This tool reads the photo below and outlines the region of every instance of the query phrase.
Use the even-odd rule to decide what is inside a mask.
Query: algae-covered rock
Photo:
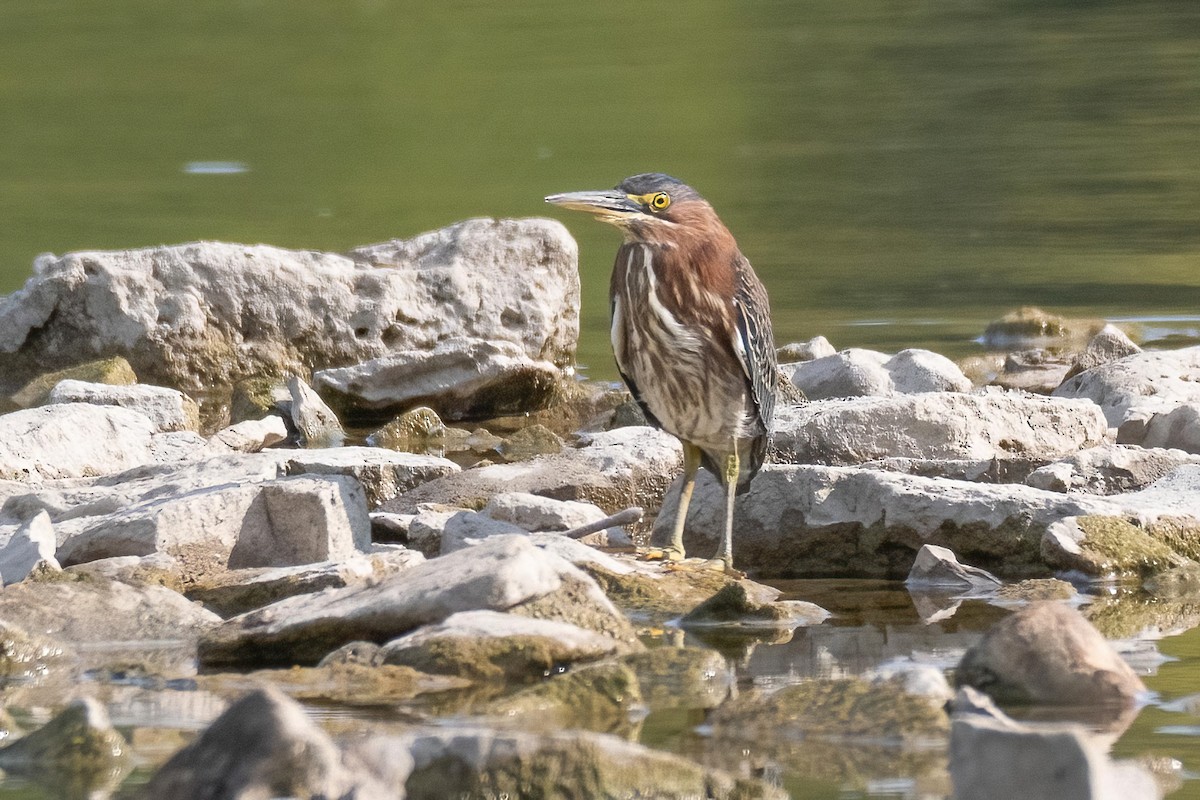
[[[1084,515],[1065,518],[1049,525],[1042,541],[1042,552],[1049,564],[1064,569],[1077,569],[1089,575],[1128,575],[1145,577],[1187,563],[1188,559],[1141,527],[1123,517],[1100,515]],[[1162,523],[1169,530],[1175,530],[1169,523]]]
[[[384,663],[405,665],[433,674],[462,676],[473,680],[522,681],[539,680],[569,665],[595,660],[631,649],[631,645],[625,644],[602,634],[559,621],[537,619],[492,611],[481,610],[454,614],[439,624],[421,628],[383,646],[379,656]]]
[[[524,730],[534,729],[549,733],[557,730],[580,729],[620,735],[627,738],[636,733],[635,711],[643,705],[638,677],[630,667],[617,663],[603,663],[568,671],[490,703],[480,711],[487,716],[504,720],[505,725],[515,725]]]
[[[815,604],[802,601],[779,601],[780,590],[747,581],[738,581],[726,585],[713,596],[692,610],[679,621],[683,628],[704,628],[717,627],[733,629],[789,629],[804,625],[818,624],[829,617],[829,613]]]
[[[335,704],[356,707],[374,707],[407,702],[421,695],[465,688],[467,681],[453,677],[429,675],[406,666],[380,664],[368,654],[365,660],[373,663],[352,660],[342,651],[340,659],[330,659],[315,667],[293,667],[285,669],[261,670],[248,673],[217,673],[199,676],[197,680],[202,687],[219,695],[241,694],[249,686],[270,685],[293,699],[321,704]]]
[[[396,736],[375,736],[355,748],[355,755],[380,774],[392,772],[391,764],[411,759],[412,773],[405,772],[407,800],[443,800],[448,797],[570,798],[654,798],[658,800],[692,800],[699,797],[714,800],[783,800],[787,793],[758,781],[707,768],[683,757],[651,749],[608,735],[577,731],[542,735],[525,732],[458,726],[439,726]]]
[[[133,368],[125,358],[118,356],[89,362],[43,374],[33,379],[11,396],[12,401],[20,407],[29,408],[44,404],[54,388],[59,382],[70,379],[116,386],[136,384],[138,380]]]
[[[707,709],[716,708],[729,697],[736,679],[733,669],[723,656],[714,649],[670,646],[653,648],[623,657],[621,661],[636,673],[643,703],[652,712],[674,709]]]
[[[1051,600],[1070,600],[1078,597],[1078,592],[1071,583],[1054,578],[1028,579],[1014,584],[1007,584],[997,588],[991,601],[997,605],[1018,604]]]
[[[447,429],[443,421],[434,410],[425,406],[420,406],[403,413],[369,435],[366,440],[371,446],[403,451],[418,451],[444,435]]]
[[[1098,598],[1081,609],[1084,616],[1106,638],[1114,640],[1141,638],[1157,639],[1181,633],[1200,625],[1200,598],[1166,599],[1157,597],[1122,596]]]
[[[45,725],[0,750],[0,768],[13,773],[38,777],[50,781],[55,785],[93,790],[114,786],[130,767],[130,750],[125,740],[112,726],[104,706],[93,698],[85,698],[74,702]],[[86,792],[77,796],[91,796]]]
[[[508,462],[524,461],[539,455],[550,455],[559,453],[565,445],[560,437],[544,425],[534,424],[522,428],[506,438],[499,448],[499,454]]]
[[[989,323],[983,335],[983,342],[986,347],[997,349],[1009,349],[1047,343],[1063,346],[1073,343],[1080,344],[1103,329],[1105,323],[1101,320],[1069,319],[1045,311],[1036,307],[1027,306],[1007,313],[997,320]]]

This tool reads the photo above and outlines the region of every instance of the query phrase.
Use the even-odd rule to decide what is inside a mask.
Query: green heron
[[[725,533],[713,561],[723,569],[732,569],[732,526],[735,495],[761,467],[766,453],[775,402],[777,367],[766,289],[709,203],[684,182],[658,172],[629,177],[613,190],[564,193],[545,197],[547,202],[570,209],[585,211],[621,229],[625,239],[617,254],[610,285],[611,339],[620,375],[650,422],[682,440],[685,472],[667,558],[684,558],[683,530],[698,468],[703,465],[719,479],[726,491]]]

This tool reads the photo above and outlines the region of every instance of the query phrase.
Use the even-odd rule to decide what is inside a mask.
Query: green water
[[[1193,330],[1200,293],[1200,5],[1191,0],[957,0],[813,0],[809,2],[451,2],[427,4],[362,0],[215,0],[191,5],[152,0],[0,0],[0,292],[19,288],[36,253],[219,239],[333,249],[412,234],[474,215],[559,215],[580,241],[585,291],[580,359],[596,376],[611,376],[604,291],[617,236],[589,220],[545,207],[540,198],[552,191],[608,187],[632,172],[661,169],[687,179],[711,199],[767,282],[780,341],[825,334],[838,346],[927,347],[964,355],[987,321],[1022,303],[1073,314],[1126,317],[1184,316],[1168,325]],[[214,161],[244,165],[242,173],[194,174],[186,165]]]

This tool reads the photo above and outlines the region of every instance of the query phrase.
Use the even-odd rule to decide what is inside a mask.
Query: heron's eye
[[[664,192],[655,193],[650,199],[649,204],[655,211],[661,211],[667,208],[670,204],[671,200],[668,194]]]

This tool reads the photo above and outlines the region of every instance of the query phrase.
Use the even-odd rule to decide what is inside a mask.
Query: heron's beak
[[[573,210],[588,212],[608,222],[616,222],[626,219],[632,214],[642,213],[642,208],[626,194],[615,190],[604,190],[600,191],[591,191],[573,192],[551,195],[545,198],[545,202]]]

